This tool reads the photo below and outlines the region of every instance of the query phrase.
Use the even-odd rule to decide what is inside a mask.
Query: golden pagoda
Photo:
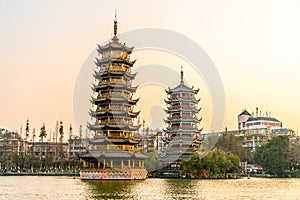
[[[93,85],[93,89],[97,96],[91,99],[95,109],[90,111],[90,115],[95,119],[95,124],[89,124],[89,129],[95,133],[94,137],[89,142],[89,149],[87,153],[79,156],[84,160],[83,167],[80,174],[81,179],[147,179],[147,172],[144,166],[144,161],[147,157],[139,152],[136,148],[139,141],[136,140],[134,135],[140,126],[133,123],[140,112],[134,112],[134,107],[139,99],[133,99],[133,94],[137,88],[132,86],[132,82],[136,74],[132,74],[131,70],[135,62],[130,60],[130,55],[133,51],[133,47],[129,47],[120,43],[117,34],[117,20],[115,15],[114,26],[114,34],[110,42],[103,46],[98,45],[97,51],[101,59],[96,58],[96,63],[97,69],[94,76],[98,83]]]

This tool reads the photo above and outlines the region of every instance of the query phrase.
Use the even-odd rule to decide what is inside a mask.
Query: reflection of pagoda
[[[95,106],[96,110],[90,112],[91,116],[96,119],[95,124],[89,126],[90,130],[95,131],[95,136],[90,141],[89,153],[80,156],[84,161],[84,167],[81,173],[81,179],[145,179],[147,176],[147,172],[144,167],[144,162],[145,156],[137,152],[135,148],[139,142],[134,139],[134,133],[139,127],[132,123],[139,113],[132,110],[139,99],[131,99],[137,87],[132,87],[131,83],[136,74],[131,74],[131,69],[135,61],[130,61],[130,55],[132,52],[133,48],[120,43],[117,34],[117,21],[115,18],[114,23],[114,35],[111,41],[104,46],[98,45],[98,53],[102,55],[100,60],[96,58],[96,64],[100,70],[95,72],[95,78],[99,81],[97,85],[94,85],[94,90],[97,94],[97,98],[92,98],[92,102]]]
[[[195,96],[199,90],[194,90],[193,87],[189,87],[184,84],[183,77],[183,70],[181,70],[181,81],[179,85],[173,89],[168,88],[166,92],[168,96],[166,101],[167,107],[166,111],[167,117],[165,121],[167,125],[165,132],[166,136],[165,141],[167,147],[166,150],[166,156],[162,159],[165,165],[165,169],[161,171],[170,170],[178,170],[178,174],[174,174],[167,172],[168,176],[179,176],[180,172],[182,168],[182,161],[188,159],[195,151],[199,149],[201,141],[200,132],[202,131],[197,129],[200,121],[202,121],[198,119],[198,114],[200,110],[198,108],[198,104],[199,100]]]

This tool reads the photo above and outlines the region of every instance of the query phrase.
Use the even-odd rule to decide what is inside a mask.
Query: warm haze
[[[111,38],[113,32],[112,28],[115,8],[118,10],[119,31],[123,32],[143,28],[159,28],[173,30],[186,36],[198,43],[208,54],[217,68],[222,79],[226,97],[226,117],[223,126],[233,130],[237,128],[236,116],[245,108],[251,113],[258,106],[263,112],[270,111],[272,115],[282,121],[284,126],[299,131],[300,108],[299,104],[300,44],[300,0],[279,1],[275,0],[234,0],[224,1],[220,0],[204,1],[75,1],[33,1],[0,0],[0,27],[1,32],[0,43],[0,94],[0,127],[5,127],[11,130],[19,130],[21,126],[25,126],[26,119],[30,119],[31,127],[39,129],[45,121],[47,129],[53,129],[57,120],[62,120],[67,128],[70,123],[74,124],[72,99],[76,79],[82,65],[86,59],[95,48],[97,43],[101,43]],[[199,106],[203,108],[200,114],[203,119],[201,125],[205,131],[209,131],[210,105],[205,87],[200,81],[192,79],[191,84],[201,88],[198,96],[202,98]],[[185,64],[178,61],[178,75],[180,70],[179,66]],[[193,74],[186,72],[187,79]],[[167,98],[162,91],[162,99]],[[137,51],[136,58],[140,55]],[[152,98],[146,93],[147,98]],[[155,53],[147,56],[155,56]]]

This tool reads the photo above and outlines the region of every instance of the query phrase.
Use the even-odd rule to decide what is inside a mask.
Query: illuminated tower
[[[137,89],[131,85],[136,74],[131,74],[131,69],[135,61],[130,61],[130,55],[133,51],[133,47],[128,47],[124,44],[121,44],[117,35],[117,21],[115,17],[114,24],[114,35],[109,43],[103,46],[98,45],[97,52],[102,55],[101,59],[96,58],[96,63],[98,70],[95,71],[94,76],[98,83],[92,88],[97,95],[91,99],[95,109],[90,112],[91,116],[95,119],[95,123],[89,125],[90,130],[95,131],[95,136],[90,142],[89,152],[81,157],[84,161],[84,169],[81,174],[81,179],[145,179],[147,176],[147,172],[144,168],[144,155],[138,153],[135,148],[139,142],[134,137],[134,133],[139,129],[139,125],[135,125],[134,122],[139,113],[134,111],[134,107],[139,99],[133,99],[133,94]],[[90,168],[94,168],[98,172],[94,175]]]

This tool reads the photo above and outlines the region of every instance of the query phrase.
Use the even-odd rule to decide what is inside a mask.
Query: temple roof
[[[201,100],[199,99],[185,98],[168,98],[168,100],[165,100],[164,99],[165,103],[169,104],[177,102],[190,102],[196,104]]]
[[[114,37],[109,43],[103,46],[101,46],[98,44],[97,52],[100,54],[104,53],[106,51],[118,50],[123,51],[129,54],[131,54],[134,48],[135,47],[129,47],[125,45],[127,44],[123,43],[123,44],[120,43],[118,38],[116,37]]]
[[[192,89],[195,87],[189,87],[184,84],[183,73],[183,69],[181,66],[181,80],[179,85],[172,89],[170,88],[169,87],[167,91],[166,89],[166,93],[169,94],[174,93],[187,92],[191,92],[195,94],[197,94],[199,90],[200,89],[196,90]]]
[[[105,89],[115,89],[115,88],[119,89],[123,89],[127,91],[134,92],[136,91],[137,87],[137,86],[134,87],[126,85],[127,84],[119,84],[107,83],[103,83],[100,85],[96,85],[94,89],[93,90],[97,92],[102,89],[104,90]]]
[[[149,157],[145,155],[144,154],[127,151],[122,150],[106,151],[99,151],[93,150],[95,151],[89,151],[89,152],[85,154],[79,155],[79,157],[84,159],[85,158],[95,158],[99,160],[101,160],[101,158],[131,158],[142,159],[146,159]]]
[[[91,102],[95,104],[97,102],[126,102],[131,105],[135,105],[139,100],[139,98],[137,99],[128,99],[124,97],[106,97],[96,98],[92,97]]]
[[[134,131],[139,129],[140,126],[139,125],[137,126],[125,124],[111,124],[107,123],[105,124],[98,124],[94,125],[88,124],[89,129],[92,130],[105,130],[109,129],[122,130],[130,130]]]
[[[107,144],[124,143],[132,144],[136,144],[140,141],[134,139],[128,138],[116,138],[103,136],[101,137],[97,137],[89,139],[89,143],[92,144]]]
[[[101,59],[96,58],[96,60],[95,64],[99,67],[101,67],[102,64],[107,64],[120,63],[125,64],[131,67],[136,61],[137,60],[130,61],[125,59],[117,58]]]
[[[113,77],[118,76],[128,78],[131,80],[131,79],[135,78],[135,77],[137,73],[134,73],[132,74],[121,71],[117,71],[109,70],[111,71],[96,72],[95,70],[94,77],[94,78],[99,79],[101,78],[99,77]]]

